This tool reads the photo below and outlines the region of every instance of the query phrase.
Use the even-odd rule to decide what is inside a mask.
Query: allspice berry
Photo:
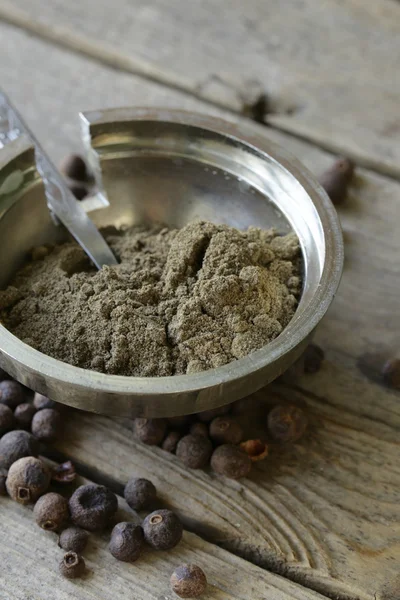
[[[308,374],[313,374],[319,371],[322,365],[324,358],[324,351],[320,347],[315,344],[311,344],[305,349],[303,360],[303,364],[304,372]]]
[[[204,571],[196,565],[192,564],[183,564],[177,567],[171,576],[170,581],[171,588],[180,598],[196,598],[202,595],[206,591],[207,585],[207,580]]]
[[[33,511],[36,522],[43,529],[51,531],[57,531],[67,521],[69,517],[68,500],[59,494],[51,492],[40,497],[36,503]]]
[[[36,412],[32,420],[31,429],[33,435],[43,442],[52,442],[56,440],[60,432],[62,422],[60,414],[57,410],[50,408],[46,408]]]
[[[30,429],[33,417],[36,412],[36,409],[34,405],[30,403],[23,403],[17,406],[14,412],[14,416],[15,420],[17,426],[22,429],[28,430]]]
[[[84,574],[85,570],[85,561],[81,556],[74,552],[67,552],[64,556],[59,566],[59,570],[61,575],[65,577],[70,579],[74,579],[80,577]]]
[[[79,527],[71,526],[64,530],[60,535],[58,543],[59,547],[65,550],[74,552],[78,554],[82,554],[86,547],[89,539],[89,533],[85,530]]]
[[[178,431],[170,431],[167,435],[162,444],[162,449],[166,451],[171,453],[175,453],[177,445],[179,441],[182,437],[182,433]]]
[[[34,503],[42,495],[46,492],[50,484],[51,476],[51,471],[40,459],[33,457],[25,457],[18,460],[12,464],[9,470],[6,482],[6,486],[9,496],[13,499],[22,504]]]
[[[7,475],[8,473],[6,469],[0,468],[0,496],[6,496],[7,494],[6,483]]]
[[[64,158],[60,165],[60,171],[67,177],[73,180],[84,182],[88,181],[89,178],[87,166],[85,161],[80,155],[74,154],[70,154]]]
[[[107,526],[110,519],[115,513],[118,507],[117,497],[108,489],[104,486],[95,484],[86,484],[76,489],[69,501],[69,506],[71,518],[74,523],[79,526],[90,531],[99,530]]]
[[[173,512],[167,509],[162,509],[153,512],[146,517],[143,522],[142,525],[146,542],[153,548],[161,550],[169,550],[176,546],[182,538],[183,528],[181,521]]]
[[[196,415],[199,420],[203,422],[209,422],[213,420],[215,418],[219,416],[222,416],[230,412],[231,408],[232,408],[232,404],[229,404],[224,406],[209,410],[201,412]]]
[[[294,405],[276,405],[268,414],[268,430],[273,439],[279,442],[295,442],[303,435],[307,427],[308,422],[305,414],[302,409]]]
[[[211,440],[201,435],[197,435],[189,434],[181,439],[177,445],[176,454],[188,468],[197,469],[204,468],[209,462],[213,449]]]
[[[23,457],[31,456],[36,457],[39,452],[39,444],[36,438],[28,432],[20,430],[15,431],[11,431],[5,434],[0,440],[0,467],[7,469],[17,460]]]
[[[130,507],[135,510],[141,510],[150,506],[155,499],[157,494],[154,484],[150,481],[144,478],[131,478],[126,485],[124,491],[124,497]]]
[[[138,418],[134,420],[133,430],[136,437],[145,444],[150,445],[160,445],[162,442],[165,436],[167,428],[167,423],[165,419],[154,419]]]
[[[47,408],[55,408],[56,406],[56,402],[48,398],[48,397],[38,393],[35,393],[33,403],[37,411]]]
[[[142,527],[136,524],[129,522],[120,522],[112,530],[109,548],[110,552],[116,559],[127,562],[133,562],[138,559],[142,551],[144,544],[144,535]]]
[[[15,422],[14,415],[12,411],[8,406],[4,404],[0,404],[0,436],[14,428]]]
[[[238,479],[247,476],[251,470],[252,462],[248,455],[238,446],[228,444],[224,444],[215,449],[211,458],[211,468],[217,473],[233,479]]]
[[[209,437],[209,428],[206,423],[202,422],[196,422],[194,423],[193,423],[190,429],[190,433],[194,435],[201,435],[205,437]]]
[[[4,380],[0,382],[0,403],[9,406],[13,410],[20,404],[25,401],[25,397],[24,388],[18,382],[11,380]]]
[[[211,439],[217,444],[239,444],[243,438],[243,432],[242,428],[236,420],[228,416],[217,417],[211,422],[209,430]]]

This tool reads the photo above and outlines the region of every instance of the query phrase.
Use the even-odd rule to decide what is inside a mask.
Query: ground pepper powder
[[[260,348],[278,336],[294,314],[301,291],[301,256],[298,239],[293,233],[281,237],[276,231],[251,228],[243,232],[227,226],[196,221],[179,230],[160,226],[147,227],[139,226],[123,231],[110,230],[104,235],[121,264],[96,271],[78,245],[72,242],[33,253],[35,258],[17,273],[12,285],[0,293],[0,319],[5,326],[23,341],[44,353],[73,365],[105,373],[133,376],[163,376],[198,372],[226,364]]]

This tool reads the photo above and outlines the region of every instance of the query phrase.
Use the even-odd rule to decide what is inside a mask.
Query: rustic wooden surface
[[[222,104],[233,110],[241,110],[250,90],[268,93],[271,113],[267,118],[272,125],[313,141],[325,148],[353,155],[361,163],[399,177],[400,159],[398,101],[400,90],[400,78],[396,76],[400,62],[400,5],[392,0],[318,0],[288,0],[277,10],[276,2],[231,0],[228,4],[217,0],[192,1],[184,0],[134,0],[116,0],[112,3],[107,0],[50,0],[44,9],[41,0],[1,0],[0,13],[14,23],[20,23],[29,30],[79,52],[160,81]]]
[[[383,388],[372,369],[370,378],[360,368],[368,354],[392,355],[398,349],[398,268],[394,258],[400,254],[397,230],[400,183],[368,170],[360,169],[345,206],[340,210],[346,243],[346,265],[339,294],[316,336],[327,352],[326,365],[318,375],[302,377],[257,394],[263,400],[272,402],[278,393],[304,404],[312,422],[306,439],[293,447],[272,450],[270,458],[258,466],[249,479],[239,483],[219,479],[209,473],[187,472],[172,455],[136,443],[126,426],[101,417],[75,414],[68,419],[65,437],[56,449],[74,459],[89,478],[107,482],[118,490],[131,474],[146,474],[158,483],[163,501],[178,508],[188,527],[213,543],[298,583],[289,588],[265,588],[262,576],[284,581],[257,568],[261,583],[251,597],[235,585],[226,592],[236,598],[297,598],[318,598],[308,587],[335,599],[386,600],[383,590],[393,588],[399,570],[400,548],[399,394]],[[78,110],[128,104],[170,105],[224,115],[222,99],[217,107],[142,77],[113,70],[88,59],[50,45],[8,25],[0,24],[2,51],[2,86],[7,90],[57,160],[68,150],[79,148],[77,116]],[[24,528],[9,551],[0,551],[1,564],[16,573],[23,563],[40,576],[35,598],[47,598],[57,586],[62,597],[96,597],[96,593],[124,596],[133,585],[144,585],[149,598],[163,598],[164,587],[151,579],[166,576],[163,569],[151,563],[133,584],[133,577],[118,564],[117,588],[109,588],[105,563],[93,587],[60,583],[50,570],[36,564],[31,548],[40,544],[33,529],[30,539]],[[334,158],[317,147],[270,128],[270,136],[292,151],[317,174]],[[18,528],[30,512],[1,500],[1,527]],[[237,568],[257,569],[226,552],[221,559]],[[206,545],[211,564],[221,551],[214,545]],[[0,566],[0,584],[9,579]],[[20,587],[20,596],[8,596],[28,598],[25,588]],[[380,6],[389,7],[388,3],[377,3],[376,16]],[[228,568],[222,565],[212,573]]]

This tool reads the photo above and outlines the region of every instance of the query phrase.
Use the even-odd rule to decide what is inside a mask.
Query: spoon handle
[[[80,245],[99,270],[104,265],[117,265],[117,260],[101,234],[67,186],[64,180],[35,137],[27,126],[18,112],[11,103],[6,95],[0,89],[0,148],[22,135],[26,136],[35,148],[35,156],[37,169],[43,181],[48,206],[50,210],[68,230]]]

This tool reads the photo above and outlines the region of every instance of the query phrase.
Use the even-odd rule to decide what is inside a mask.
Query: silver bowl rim
[[[0,348],[3,353],[34,372],[62,383],[89,388],[100,393],[128,396],[164,396],[167,402],[169,396],[208,389],[245,377],[277,361],[311,334],[330,306],[340,282],[343,265],[343,239],[339,220],[336,210],[322,187],[308,169],[289,152],[260,132],[258,127],[242,120],[232,121],[182,110],[163,108],[126,107],[117,109],[106,109],[84,113],[80,116],[90,126],[96,123],[147,121],[168,122],[197,127],[237,140],[266,154],[287,170],[303,187],[311,199],[316,209],[323,228],[326,249],[324,265],[318,289],[300,317],[295,317],[277,338],[256,352],[223,366],[193,374],[162,377],[136,377],[104,374],[70,365],[46,355],[25,344],[0,324]],[[1,160],[3,165],[10,160]]]

